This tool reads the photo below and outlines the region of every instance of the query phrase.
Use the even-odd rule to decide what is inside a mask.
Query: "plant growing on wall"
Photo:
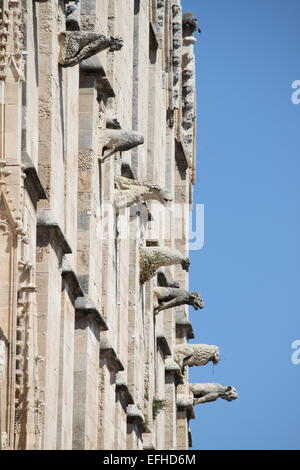
[[[159,413],[166,408],[167,404],[167,400],[155,398],[154,396],[152,404],[153,419],[155,420]]]

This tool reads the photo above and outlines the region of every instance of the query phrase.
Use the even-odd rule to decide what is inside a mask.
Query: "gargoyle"
[[[206,365],[210,360],[216,365],[219,361],[219,347],[212,345],[183,343],[185,344],[179,344],[175,346],[174,357],[175,360],[181,368],[185,366],[201,366]]]
[[[199,34],[201,31],[199,27],[198,28],[198,23],[197,18],[194,17],[193,13],[189,12],[186,12],[183,16],[182,22],[183,30],[183,34],[185,37],[188,36],[192,36],[194,32],[198,30]]]
[[[60,45],[59,64],[65,67],[73,66],[86,59],[98,53],[99,52],[109,48],[110,51],[116,51],[121,49],[123,45],[123,40],[117,36],[106,36],[102,34],[91,31],[67,31],[60,33],[59,38]]]
[[[223,399],[230,402],[231,401],[237,399],[238,395],[236,389],[231,386],[224,386],[220,384],[216,383],[194,383],[190,385],[190,390],[193,394],[194,398],[194,405],[209,402],[215,401],[219,398]]]
[[[173,200],[168,192],[163,190],[158,186],[140,182],[135,180],[120,176],[116,176],[115,179],[116,195],[115,200],[115,204],[117,208],[125,207],[129,207],[135,204],[141,203],[150,200],[155,200],[164,205]]]
[[[198,292],[189,293],[183,289],[178,288],[166,287],[154,287],[154,293],[156,300],[155,313],[159,313],[160,311],[182,305],[189,305],[193,306],[195,310],[201,309],[204,307],[204,303],[201,297]]]
[[[172,249],[165,247],[140,247],[140,266],[141,272],[140,279],[142,284],[153,277],[159,267],[180,264],[184,270],[188,272],[189,268],[190,262],[189,258],[184,257],[178,250]]]
[[[136,131],[130,130],[130,131],[119,129],[107,129],[102,132],[105,132],[105,137],[106,141],[103,147],[103,151],[108,149],[112,150],[102,157],[101,161],[105,160],[115,153],[118,152],[127,151],[135,147],[144,143],[144,139],[143,135]]]

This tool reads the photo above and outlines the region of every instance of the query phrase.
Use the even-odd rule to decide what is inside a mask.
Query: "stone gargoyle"
[[[146,183],[142,183],[133,179],[128,178],[121,176],[115,176],[115,206],[118,208],[125,207],[129,207],[135,204],[142,203],[149,200],[155,200],[159,202],[164,205],[172,201],[170,194],[166,191],[162,190],[159,186]]]
[[[175,361],[181,368],[185,366],[201,366],[205,365],[210,361],[216,364],[219,362],[219,347],[212,345],[183,343],[175,346],[174,351],[174,357]]]
[[[153,291],[155,298],[155,305],[154,312],[158,313],[163,310],[183,305],[189,305],[193,306],[195,310],[201,309],[204,307],[204,303],[201,297],[198,292],[194,292],[190,293],[183,289],[178,288],[166,287],[155,287]]]
[[[237,399],[238,395],[236,389],[231,386],[226,386],[216,383],[191,383],[190,386],[190,390],[194,396],[194,400],[193,404],[195,405],[215,401],[219,398],[223,399],[230,402],[231,401]]]
[[[123,45],[123,40],[117,36],[106,36],[102,34],[91,31],[66,31],[59,34],[60,51],[58,61],[61,66],[68,67],[73,66],[103,50],[108,49],[111,51],[117,51],[121,49]]]
[[[190,262],[189,258],[183,256],[178,250],[165,247],[140,247],[140,268],[141,272],[140,277],[141,283],[145,282],[155,275],[156,272],[159,267],[180,264],[184,270],[188,272],[189,268]]]
[[[144,143],[144,138],[142,134],[136,131],[131,130],[113,129],[103,129],[104,139],[103,152],[110,149],[112,150],[105,155],[99,160],[103,161],[105,160],[117,152],[127,151]]]

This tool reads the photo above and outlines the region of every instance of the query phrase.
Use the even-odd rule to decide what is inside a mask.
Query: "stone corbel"
[[[108,362],[108,366],[113,370],[116,372],[123,371],[124,371],[124,367],[121,361],[118,357],[116,352],[110,343],[107,338],[100,337],[100,357],[102,358],[106,358]]]
[[[165,335],[161,332],[157,332],[156,334],[157,346],[162,352],[164,357],[165,358],[171,355],[171,350],[167,339]]]
[[[106,36],[102,34],[91,31],[66,31],[59,34],[60,51],[58,60],[59,64],[65,67],[73,66],[86,59],[106,49],[110,51],[117,51],[121,49],[123,45],[123,40],[117,36]]]
[[[89,297],[86,296],[82,297],[78,297],[75,302],[75,312],[84,315],[90,315],[94,320],[99,327],[100,331],[104,331],[108,330],[108,327],[104,319],[92,300]]]
[[[179,338],[193,339],[195,337],[192,324],[187,317],[184,311],[176,311],[175,315],[176,323],[176,337]]]
[[[56,238],[61,247],[64,254],[71,254],[72,250],[62,230],[57,222],[54,217],[51,211],[42,209],[38,211],[37,216],[37,225],[38,229],[43,228],[52,231],[52,235]]]
[[[73,295],[75,299],[78,297],[83,297],[84,295],[83,291],[80,285],[76,274],[73,269],[69,260],[68,254],[63,257],[62,264],[62,277],[68,284]]]
[[[127,404],[127,405],[132,404],[134,404],[134,401],[127,384],[121,372],[116,373],[116,393],[120,394],[124,400]]]
[[[188,420],[193,419],[194,419],[195,415],[194,416],[193,401],[193,396],[191,395],[185,396],[187,395],[177,395],[176,405],[178,410],[187,412],[186,413],[187,417]]]
[[[142,134],[136,131],[131,130],[113,129],[107,129],[103,130],[99,130],[100,135],[100,139],[102,146],[102,158],[100,158],[101,163],[108,158],[116,153],[130,150],[144,143],[144,138]]]
[[[26,178],[24,184],[27,191],[30,197],[34,203],[41,199],[47,199],[47,195],[38,175],[36,168],[34,164],[27,153],[27,152],[23,151],[21,156],[24,167],[23,171],[25,172]]]
[[[167,356],[165,359],[165,373],[168,373],[173,374],[179,377],[180,379],[181,375],[181,370],[179,366],[174,360],[172,356]]]

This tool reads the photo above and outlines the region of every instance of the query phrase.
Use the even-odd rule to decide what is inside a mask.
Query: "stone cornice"
[[[55,219],[51,211],[42,209],[38,211],[37,216],[37,226],[42,227],[46,229],[52,230],[53,234],[57,241],[61,246],[64,254],[69,254],[73,252],[63,232],[58,223]]]
[[[65,255],[63,258],[62,265],[62,278],[67,282],[72,293],[75,299],[78,297],[83,297],[84,295],[83,291],[79,283],[77,276],[72,267],[69,261],[68,256],[69,255]]]
[[[156,335],[157,345],[158,347],[162,352],[165,358],[166,357],[171,355],[171,350],[168,341],[166,337],[162,332],[158,332]]]
[[[84,315],[91,315],[95,321],[98,325],[101,331],[105,331],[109,329],[108,328],[104,319],[95,305],[93,301],[89,297],[85,296],[83,297],[78,297],[75,302],[75,309],[76,313],[80,313]]]
[[[100,357],[104,357],[107,358],[109,365],[115,372],[124,371],[124,367],[121,361],[118,357],[116,352],[110,343],[107,338],[100,337]]]
[[[35,201],[42,199],[47,199],[47,195],[41,182],[37,172],[34,164],[27,153],[27,152],[23,151],[21,156],[24,167],[24,172],[26,176],[25,182],[25,186],[32,200]]]

